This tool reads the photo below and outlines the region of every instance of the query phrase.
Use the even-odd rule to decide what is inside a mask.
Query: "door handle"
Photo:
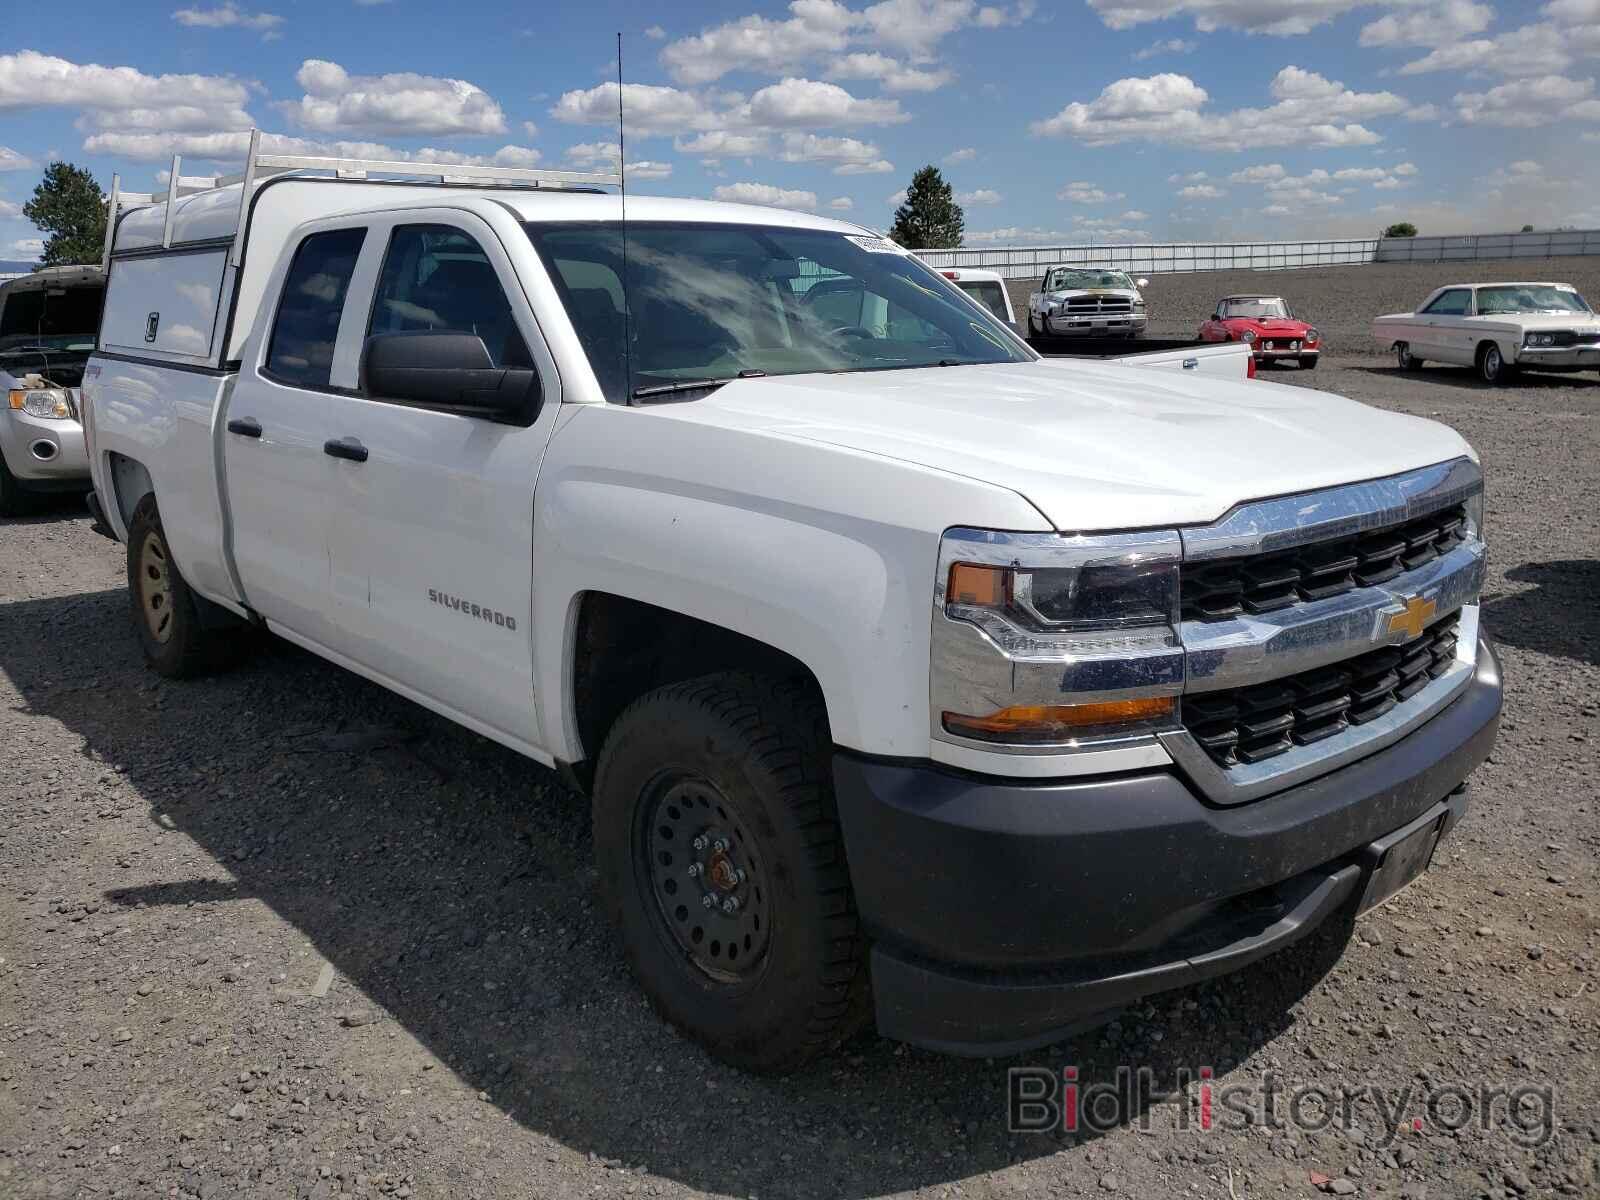
[[[324,451],[327,455],[356,462],[365,462],[368,457],[368,449],[352,436],[339,439],[329,440],[324,443]]]
[[[262,427],[254,418],[244,418],[232,419],[227,422],[227,429],[230,433],[252,438],[260,438],[263,432]]]

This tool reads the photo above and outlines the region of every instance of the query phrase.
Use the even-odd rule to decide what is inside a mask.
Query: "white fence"
[[[1035,247],[990,247],[919,251],[919,255],[934,268],[978,268],[996,271],[1008,279],[1037,279],[1052,265],[1113,266],[1135,274],[1165,274],[1237,269],[1275,270],[1334,265],[1358,265],[1376,262],[1429,262],[1478,259],[1539,258],[1573,255],[1600,255],[1600,230],[1559,231],[1468,235],[1441,237],[1347,239],[1281,242],[1079,244]]]
[[[1482,259],[1541,258],[1600,254],[1600,230],[1561,230],[1557,231],[1385,239],[1378,245],[1377,262],[1477,260]]]
[[[1137,274],[1168,274],[1233,269],[1288,269],[1314,266],[1363,264],[1373,261],[1378,245],[1377,238],[1288,242],[1087,244],[1043,247],[992,247],[951,250],[924,250],[919,256],[936,268],[978,268],[995,270],[1007,278],[1039,278],[1052,265],[1113,266]]]

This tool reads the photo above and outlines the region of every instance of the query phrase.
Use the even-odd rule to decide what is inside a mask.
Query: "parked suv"
[[[126,548],[134,631],[152,668],[173,677],[220,666],[263,627],[561,772],[590,797],[602,891],[628,961],[659,1012],[722,1058],[750,1069],[785,1070],[832,1046],[870,1016],[884,1035],[959,1054],[1003,1054],[1055,1040],[1145,995],[1233,970],[1411,882],[1466,809],[1465,780],[1492,748],[1500,706],[1500,670],[1478,623],[1484,556],[1481,471],[1470,447],[1447,426],[1296,388],[1040,357],[914,257],[867,229],[806,214],[686,200],[630,198],[626,207],[572,175],[483,170],[478,186],[377,180],[395,164],[340,163],[250,156],[254,180],[119,216],[102,338],[85,387],[98,506]]]

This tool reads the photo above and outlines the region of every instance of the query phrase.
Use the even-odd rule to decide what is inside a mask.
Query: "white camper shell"
[[[114,176],[106,246],[107,296],[99,343],[99,353],[189,367],[220,368],[239,359],[273,267],[290,230],[307,221],[359,210],[437,202],[442,186],[478,189],[597,188],[619,183],[612,174],[260,154],[253,136],[245,173],[225,179],[181,177],[181,158],[173,158],[166,197],[124,194]]]

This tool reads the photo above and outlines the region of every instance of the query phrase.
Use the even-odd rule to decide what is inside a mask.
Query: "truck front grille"
[[[1181,583],[1181,613],[1183,620],[1216,621],[1246,614],[1268,613],[1298,603],[1329,598],[1362,586],[1377,585],[1423,565],[1461,544],[1466,538],[1465,506],[1457,505],[1413,520],[1365,533],[1299,547],[1285,552],[1221,560],[1205,566],[1184,566]]]
[[[1117,297],[1087,296],[1070,298],[1066,301],[1065,310],[1069,315],[1091,315],[1128,314],[1132,312],[1132,302],[1128,299]]]
[[[1296,746],[1309,745],[1368,722],[1407,702],[1447,671],[1456,656],[1459,616],[1451,613],[1406,645],[1383,647],[1333,665],[1252,686],[1209,693],[1187,694],[1182,699],[1182,722],[1199,746],[1223,769],[1269,759]]]

